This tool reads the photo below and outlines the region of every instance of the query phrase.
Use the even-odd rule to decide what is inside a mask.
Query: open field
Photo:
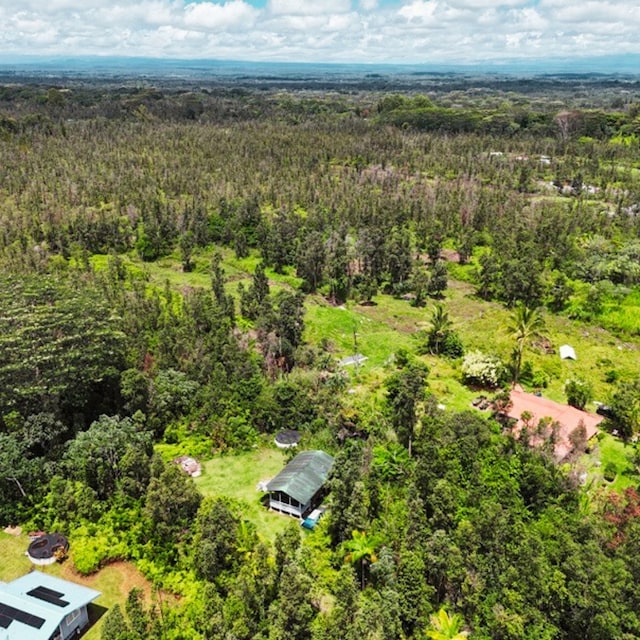
[[[433,306],[431,302],[424,308],[413,308],[409,302],[389,296],[378,295],[373,306],[347,305],[343,307],[332,306],[317,297],[307,303],[306,339],[317,344],[324,338],[332,343],[337,358],[354,353],[354,330],[357,335],[357,351],[369,358],[355,373],[349,368],[350,375],[365,383],[379,378],[395,352],[403,347],[413,351],[418,345],[419,332],[428,326]],[[639,346],[633,342],[626,341],[601,328],[572,321],[564,317],[545,314],[545,335],[555,352],[545,353],[539,348],[526,349],[524,360],[530,362],[533,370],[547,385],[542,391],[544,395],[558,402],[565,402],[564,383],[570,377],[579,377],[590,381],[593,386],[595,399],[605,402],[612,386],[606,382],[606,375],[613,369],[625,378],[640,375]],[[478,350],[498,355],[504,362],[508,362],[514,342],[507,329],[511,312],[498,303],[483,301],[474,296],[473,285],[451,279],[444,300],[455,329],[460,335],[467,351]],[[442,403],[453,409],[466,409],[475,394],[462,384],[459,361],[423,356],[430,369],[429,384]],[[577,361],[559,359],[558,348],[564,344],[574,345],[577,351]]]
[[[428,327],[433,305],[432,301],[422,308],[413,307],[408,301],[386,295],[375,295],[372,305],[360,305],[351,301],[341,306],[332,305],[319,294],[306,298],[305,340],[317,346],[324,345],[337,359],[359,352],[368,358],[361,366],[345,368],[354,399],[381,393],[381,383],[391,370],[394,355],[401,347],[413,352],[419,347],[420,332]],[[612,377],[632,379],[640,374],[640,346],[632,339],[623,339],[605,329],[545,313],[545,335],[553,350],[547,353],[536,347],[525,350],[524,362],[530,363],[535,381],[545,397],[565,403],[564,385],[567,379],[577,377],[588,380],[593,388],[595,400],[606,402],[613,387],[606,381]],[[474,295],[474,286],[468,282],[473,265],[462,266],[452,263],[449,270],[461,279],[450,278],[444,301],[455,329],[459,334],[467,351],[478,350],[495,354],[507,363],[513,348],[513,340],[507,330],[510,312],[498,303],[481,300]],[[265,537],[273,538],[282,521],[264,510],[254,489],[258,481],[276,474],[284,462],[280,451],[262,451],[233,457],[223,456],[205,463],[205,472],[198,485],[205,495],[228,495],[242,500],[249,504],[247,513]],[[195,270],[183,274],[177,253],[145,265],[136,257],[126,259],[128,266],[146,273],[153,286],[161,287],[166,282],[177,289],[188,287],[210,287],[209,267],[212,251],[208,250],[194,255]],[[477,393],[462,384],[459,361],[421,355],[430,368],[429,386],[440,402],[452,410],[466,410]],[[606,306],[601,323],[634,335],[640,329],[640,293],[631,293],[617,306]],[[238,282],[250,283],[251,275],[259,259],[255,254],[238,260],[230,249],[223,249],[223,267],[228,278],[227,291],[236,295]],[[602,468],[608,463],[619,469],[613,487],[622,488],[635,480],[635,471],[619,448],[605,440],[601,448]],[[300,285],[292,270],[278,275],[268,268],[267,275],[274,289]],[[577,361],[561,360],[557,350],[562,343],[576,347]],[[104,256],[93,257],[96,268],[102,268],[107,264]],[[595,411],[593,403],[586,409]]]
[[[286,464],[285,455],[274,446],[235,455],[221,455],[203,463],[203,475],[196,479],[196,485],[205,496],[225,496],[240,500],[246,505],[245,512],[246,518],[256,525],[259,535],[272,542],[277,533],[283,530],[291,520],[285,516],[270,511],[262,504],[261,499],[264,494],[257,489],[258,482],[272,479]]]
[[[599,434],[593,452],[582,457],[579,464],[588,472],[587,483],[597,487],[605,484],[608,488],[618,491],[622,491],[629,487],[638,485],[638,474],[634,460],[634,448],[633,444],[627,444],[609,434]]]

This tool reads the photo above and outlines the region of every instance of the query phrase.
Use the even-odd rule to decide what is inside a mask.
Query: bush
[[[120,541],[114,531],[97,529],[92,536],[84,527],[80,529],[80,536],[72,539],[73,562],[78,572],[85,576],[95,572],[109,562],[128,557],[126,545]]]
[[[474,351],[466,355],[462,363],[462,371],[464,383],[484,387],[494,388],[498,387],[504,378],[505,371],[500,359],[495,356],[478,351]]]
[[[604,377],[606,383],[612,384],[618,381],[620,377],[620,376],[619,372],[615,369],[610,369],[605,372]]]
[[[581,410],[584,410],[585,406],[592,400],[593,394],[592,386],[588,382],[577,378],[566,380],[564,388],[568,404]]]
[[[603,472],[604,479],[609,482],[613,482],[616,478],[617,474],[617,468],[613,463],[609,462],[605,466]]]
[[[447,335],[444,341],[442,349],[442,354],[450,358],[457,358],[464,355],[464,346],[461,339],[457,333],[452,332]]]
[[[540,370],[536,370],[532,377],[532,385],[537,388],[547,388],[550,381],[549,375],[544,371]]]

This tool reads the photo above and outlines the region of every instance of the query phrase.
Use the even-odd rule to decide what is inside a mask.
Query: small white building
[[[8,583],[0,583],[0,639],[5,640],[65,640],[79,637],[89,623],[87,606],[101,594],[97,591],[35,570]]]
[[[564,360],[568,359],[575,360],[577,359],[575,351],[573,347],[569,345],[561,345],[559,349],[560,358]]]

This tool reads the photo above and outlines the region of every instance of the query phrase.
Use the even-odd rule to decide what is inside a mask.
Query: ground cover
[[[305,339],[317,345],[324,339],[332,343],[337,358],[352,354],[356,350],[369,358],[357,371],[357,381],[362,384],[379,379],[394,353],[402,347],[415,351],[419,346],[421,332],[429,326],[433,302],[428,302],[425,308],[412,307],[408,301],[384,295],[374,297],[375,305],[369,306],[350,304],[339,307],[333,306],[318,298],[313,298],[307,305]],[[529,388],[540,388],[545,396],[559,402],[566,402],[564,386],[567,379],[578,377],[589,381],[593,385],[594,399],[605,403],[612,388],[609,382],[610,376],[629,377],[639,375],[638,346],[635,342],[625,341],[603,329],[546,313],[544,335],[550,342],[551,352],[535,346],[525,351],[524,362],[530,362],[533,373]],[[455,330],[459,333],[467,351],[478,350],[499,356],[503,362],[508,362],[514,345],[507,329],[511,312],[500,304],[479,299],[474,294],[473,285],[451,279],[444,300]],[[476,393],[462,384],[459,361],[427,356],[423,358],[430,368],[429,382],[432,390],[443,404],[457,410],[467,408]],[[578,360],[561,360],[558,351],[562,344],[574,345]],[[350,366],[348,370],[352,378],[356,377]],[[596,407],[592,403],[588,408],[594,412]]]
[[[264,493],[258,490],[258,483],[272,478],[286,465],[286,458],[281,450],[269,445],[247,452],[231,455],[220,455],[204,462],[202,475],[195,479],[198,489],[206,496],[225,496],[242,501],[245,506],[244,512],[247,519],[255,524],[258,532],[264,539],[273,541],[277,533],[283,530],[290,521],[288,517],[270,511],[261,503]]]
[[[582,456],[578,463],[578,468],[587,473],[586,487],[599,487],[604,484],[607,488],[620,492],[631,486],[637,487],[639,476],[637,466],[635,462],[635,445],[631,443],[626,443],[620,439],[602,431],[594,440],[591,452]]]
[[[413,307],[409,301],[386,295],[375,296],[371,305],[361,305],[350,301],[344,305],[334,306],[319,294],[306,298],[305,340],[313,345],[328,347],[337,360],[357,352],[367,357],[367,361],[356,367],[345,367],[354,399],[381,395],[382,382],[392,366],[393,355],[402,347],[414,353],[419,347],[421,332],[428,328],[434,302],[429,300],[425,307]],[[524,385],[530,389],[539,388],[544,396],[559,402],[566,402],[564,387],[566,380],[576,377],[589,381],[593,388],[595,401],[606,402],[612,389],[611,380],[640,376],[638,357],[639,346],[633,338],[623,339],[600,327],[545,313],[546,328],[544,334],[551,348],[549,352],[535,346],[525,351],[524,362],[530,363],[532,374]],[[467,351],[478,350],[497,355],[505,362],[509,361],[514,344],[507,330],[510,312],[498,303],[478,299],[469,278],[473,265],[462,266],[451,264],[451,271],[465,280],[450,279],[443,301]],[[260,477],[242,481],[244,461],[232,462],[229,456],[210,461],[211,468],[199,482],[203,491],[216,496],[220,486],[225,486],[225,494],[246,500],[263,535],[270,538],[278,528],[257,504],[254,489]],[[213,249],[196,252],[194,272],[183,273],[177,253],[152,263],[142,263],[136,258],[125,258],[129,267],[144,271],[155,286],[163,286],[167,279],[171,286],[180,289],[189,286],[210,287],[209,267]],[[462,384],[459,361],[425,355],[421,357],[430,367],[429,388],[446,408],[459,411],[469,408],[477,392]],[[640,293],[631,292],[619,306],[605,306],[604,325],[633,334],[640,330]],[[249,284],[259,257],[253,254],[245,258],[237,258],[231,249],[222,249],[222,265],[228,278],[227,291],[236,295],[238,282]],[[273,287],[297,287],[300,282],[290,268],[284,275],[268,269],[266,273]],[[561,344],[571,344],[577,351],[577,361],[559,359],[558,349]],[[627,469],[626,474],[617,473],[616,485],[626,483],[634,469]],[[603,466],[616,449],[605,445]],[[106,257],[93,257],[97,268],[106,266]],[[279,461],[272,470],[274,476],[282,465]],[[595,412],[595,403],[586,408]],[[227,475],[225,469],[237,467]],[[614,456],[613,465],[622,459]]]
[[[631,336],[636,336],[640,335],[640,290],[634,290],[627,295],[620,303],[605,303],[603,311],[600,318],[602,325],[614,331],[623,332]]]
[[[319,296],[314,296],[307,304],[305,318],[306,330],[304,338],[315,345],[326,341],[338,359],[358,352],[369,359],[360,366],[361,372],[383,366],[400,347],[411,349],[414,344],[407,330],[400,326],[401,322],[398,316],[394,317],[391,307],[393,299],[385,296],[383,300],[383,320],[376,313],[377,306],[365,306],[352,303],[336,306],[330,304]]]

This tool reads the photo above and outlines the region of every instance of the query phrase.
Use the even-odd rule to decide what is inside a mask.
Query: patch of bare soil
[[[99,583],[105,580],[118,585],[118,591],[126,596],[134,587],[140,588],[144,594],[144,598],[147,603],[151,603],[151,584],[132,563],[123,561],[117,561],[107,565],[94,574],[88,576],[84,576],[76,572],[71,562],[65,562],[62,566],[61,577],[70,581],[81,584],[87,587],[100,590]]]

